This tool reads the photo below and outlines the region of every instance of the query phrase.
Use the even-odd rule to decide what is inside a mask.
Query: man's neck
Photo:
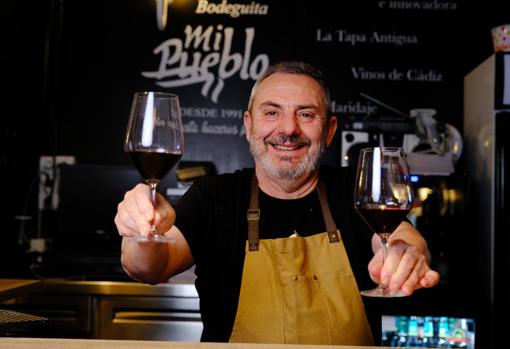
[[[256,167],[255,171],[259,184],[259,188],[266,194],[279,199],[297,199],[305,196],[315,189],[318,181],[318,169],[310,173],[307,173],[296,179],[285,179],[275,178],[269,175],[259,167]]]

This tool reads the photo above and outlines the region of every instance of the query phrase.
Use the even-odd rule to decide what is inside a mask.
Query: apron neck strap
[[[259,193],[258,182],[255,174],[254,174],[251,182],[249,207],[247,212],[248,230],[249,251],[258,251],[259,247],[259,223],[260,217],[259,200]],[[330,243],[338,242],[340,239],[336,225],[332,217],[327,198],[327,191],[326,184],[323,180],[319,180],[317,188],[322,212],[325,225]]]
[[[258,251],[259,239],[259,224],[260,216],[259,201],[258,182],[255,174],[254,174],[251,182],[250,197],[249,207],[247,212],[248,228],[249,251]]]
[[[319,179],[317,187],[322,212],[325,225],[330,243],[337,242],[340,240],[338,230],[336,225],[332,217],[331,211],[328,203],[327,196],[327,187],[325,181]]]

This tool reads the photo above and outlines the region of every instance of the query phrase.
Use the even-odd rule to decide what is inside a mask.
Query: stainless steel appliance
[[[45,280],[36,286],[28,295],[18,298],[11,310],[21,311],[49,319],[47,325],[40,329],[34,329],[24,336],[47,337],[114,339],[160,340],[199,342],[203,328],[199,308],[199,299],[194,285],[187,280],[193,271],[189,270],[168,283],[152,286],[135,282],[101,281],[79,281]]]
[[[473,270],[473,279],[465,281],[465,287],[479,289],[483,321],[480,321],[480,340],[489,347],[496,347],[503,343],[507,330],[507,317],[510,310],[509,290],[505,284],[510,274],[510,145],[510,133],[510,52],[500,52],[491,56],[464,77],[464,125],[465,159],[471,187],[469,201],[477,224],[472,227],[476,230],[477,262],[478,270]]]
[[[340,118],[340,128],[339,132],[341,139],[341,166],[345,166],[356,165],[359,151],[363,148],[379,145],[381,135],[384,135],[384,144],[387,146],[402,146],[404,137],[415,133],[416,128],[415,123],[410,117],[396,116],[392,114],[370,117],[356,117],[348,116]]]

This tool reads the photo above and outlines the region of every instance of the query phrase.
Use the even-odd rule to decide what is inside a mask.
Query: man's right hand
[[[167,282],[170,277],[189,268],[193,265],[193,258],[188,244],[181,232],[174,224],[176,216],[173,208],[161,195],[157,194],[156,199],[156,207],[154,207],[150,199],[150,191],[148,186],[139,183],[136,187],[126,193],[123,200],[118,206],[117,213],[114,220],[120,235],[127,238],[140,234],[146,236],[150,233],[151,223],[155,224],[158,233],[166,235],[173,239],[175,243],[138,242],[134,239],[123,239],[121,261],[125,271],[133,278],[139,281],[152,284]]]
[[[150,191],[149,186],[143,184],[139,184],[135,187],[126,193],[123,200],[118,206],[117,213],[114,220],[120,235],[127,237],[139,235],[147,236],[150,232],[152,222],[156,226],[156,230],[161,234],[166,234],[173,225],[175,221],[175,212],[173,208],[160,194],[156,194],[156,207],[154,207],[150,199]]]

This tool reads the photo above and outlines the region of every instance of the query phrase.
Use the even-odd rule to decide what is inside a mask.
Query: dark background
[[[154,79],[145,77],[140,73],[159,70],[160,56],[152,51],[164,41],[173,38],[185,43],[185,28],[213,27],[213,39],[227,28],[234,28],[231,53],[244,53],[246,29],[253,28],[255,35],[251,46],[250,63],[259,55],[265,55],[271,64],[284,59],[306,60],[324,71],[339,118],[378,118],[392,114],[359,95],[364,93],[406,113],[412,108],[433,108],[439,121],[449,123],[462,132],[463,110],[463,77],[494,52],[489,29],[497,25],[510,22],[510,18],[503,1],[470,2],[451,0],[401,1],[258,1],[268,8],[268,15],[242,15],[236,18],[223,14],[195,14],[198,0],[175,0],[169,7],[169,22],[164,32],[157,29],[155,1],[136,0],[81,1],[76,0],[0,1],[0,61],[3,90],[0,101],[0,192],[1,212],[0,277],[31,277],[27,267],[26,245],[19,241],[20,222],[14,216],[30,215],[29,232],[41,231],[44,238],[54,238],[58,221],[53,212],[37,210],[38,164],[40,155],[73,155],[78,164],[104,167],[115,166],[125,168],[131,165],[121,148],[133,93],[142,90],[160,90],[178,94],[184,111],[184,124],[198,125],[197,133],[187,131],[184,160],[213,162],[221,173],[252,165],[242,128],[242,116],[254,79],[242,79],[238,72],[224,80],[224,85],[216,99],[211,96],[220,78],[217,66],[210,68],[214,81],[208,93],[202,93],[204,83],[168,88],[158,86]],[[457,262],[450,289],[463,294],[460,299],[475,298],[468,305],[476,309],[476,297],[462,285],[470,275],[472,245],[460,236],[477,234],[469,230],[469,217],[448,223],[453,233],[447,243],[451,259]],[[137,179],[119,181],[107,196],[106,190],[85,189],[79,194],[87,204],[110,202]],[[413,43],[403,44],[369,42],[374,33],[404,35]],[[434,73],[440,81],[412,81],[405,75],[409,70]],[[337,139],[323,161],[336,165],[340,163],[340,144]],[[235,134],[207,134],[201,130],[204,122],[233,130]],[[190,65],[194,53],[204,57],[219,50],[207,51],[201,46],[185,48]],[[187,114],[192,108],[218,113],[216,118],[192,117]],[[354,70],[379,72],[379,79],[355,77]],[[348,42],[345,33],[366,36],[367,42]],[[356,104],[372,108],[372,113],[345,109]],[[467,176],[460,161],[456,174],[462,178]],[[391,71],[403,72],[402,79],[390,78]],[[249,4],[251,0],[228,1]],[[338,37],[338,30],[345,34],[341,41]],[[219,53],[225,45],[222,35]]]

